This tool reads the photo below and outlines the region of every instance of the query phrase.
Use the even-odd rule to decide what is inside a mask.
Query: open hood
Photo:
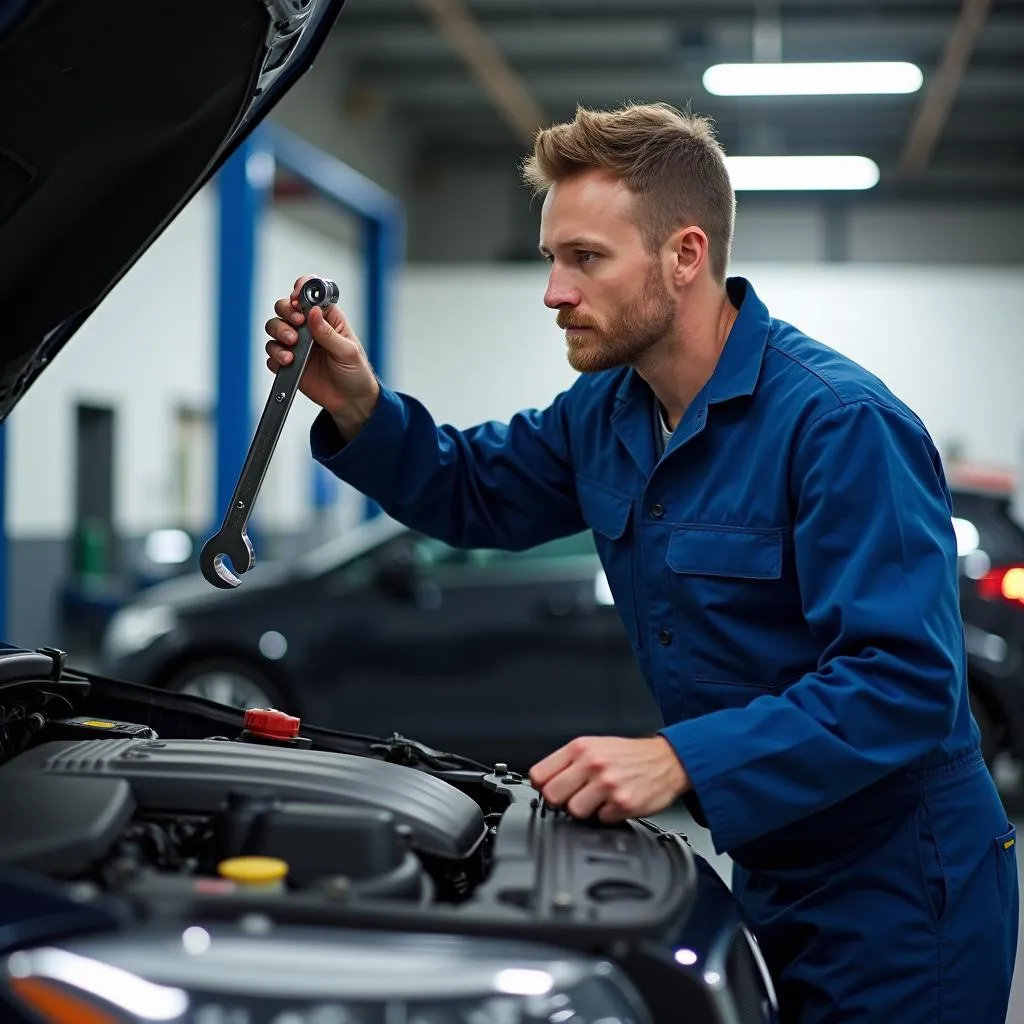
[[[0,0],[0,293],[0,422],[7,416],[27,388],[119,280],[297,78],[308,69],[343,7],[344,0],[159,0],[111,6],[84,0]],[[138,331],[144,331],[147,296],[139,295],[133,311]]]

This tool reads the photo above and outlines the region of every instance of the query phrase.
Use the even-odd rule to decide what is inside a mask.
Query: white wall
[[[878,375],[922,416],[940,445],[958,439],[970,457],[1016,464],[1024,434],[1024,269],[868,267],[845,265],[776,265],[736,264],[730,272],[747,276],[773,313],[856,359]],[[543,306],[544,266],[519,265],[506,267],[449,267],[411,270],[403,290],[393,364],[397,386],[414,391],[441,417],[462,426],[490,416],[506,416],[524,404],[543,404],[572,380],[553,313]]]
[[[119,529],[132,534],[168,523],[177,403],[212,406],[215,357],[216,226],[214,196],[201,193],[117,287],[19,405],[9,423],[10,462],[8,528],[14,537],[62,536],[71,528],[74,496],[74,404],[89,399],[113,405],[118,413],[116,518]],[[941,446],[958,441],[972,458],[1016,465],[1024,434],[1024,337],[1024,269],[743,263],[732,268],[749,276],[774,313],[865,363],[922,415]],[[542,305],[545,265],[540,264],[412,266],[400,276],[389,382],[422,398],[439,419],[464,425],[547,402],[573,379],[552,313]],[[269,393],[262,327],[275,302],[302,272],[321,272],[338,279],[353,322],[363,324],[362,270],[356,253],[274,209],[262,229],[251,350],[253,425]],[[299,395],[276,453],[254,517],[262,527],[301,531],[312,523],[309,506],[314,467],[308,453],[308,428],[315,410]],[[357,505],[343,499],[340,520],[358,512]],[[218,521],[223,509],[209,510]]]
[[[169,498],[174,404],[179,401],[208,404],[213,394],[211,372],[213,353],[209,343],[215,326],[214,292],[210,285],[216,271],[215,207],[210,193],[198,195],[116,287],[15,408],[8,422],[9,440],[7,529],[12,536],[53,536],[67,533],[72,525],[75,478],[75,403],[89,400],[114,407],[117,420],[115,458],[116,518],[127,529],[144,528],[161,520]]]

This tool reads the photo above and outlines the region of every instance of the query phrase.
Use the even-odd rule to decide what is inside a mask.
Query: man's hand
[[[563,808],[576,818],[588,818],[596,814],[601,821],[611,823],[658,813],[691,788],[689,779],[676,753],[665,738],[658,736],[652,738],[584,737],[576,739],[533,766],[529,773],[531,781],[549,804]]]
[[[360,342],[344,312],[337,305],[325,308],[313,307],[308,314],[308,325],[314,344],[300,382],[300,390],[312,401],[326,410],[333,418],[343,439],[349,441],[356,435],[372,413],[379,399],[380,387]],[[293,348],[298,340],[298,328],[305,319],[299,307],[300,290],[309,279],[309,275],[298,278],[289,297],[277,300],[274,318],[267,321],[265,328],[271,340],[266,343],[267,367],[275,373],[294,359]]]

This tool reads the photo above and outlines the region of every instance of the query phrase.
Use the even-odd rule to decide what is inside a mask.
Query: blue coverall
[[[727,287],[738,314],[717,367],[660,454],[655,399],[644,379],[628,368],[581,376],[548,407],[462,431],[437,425],[423,405],[382,385],[380,403],[359,435],[347,446],[323,412],[310,430],[313,456],[408,526],[456,546],[522,549],[590,527],[641,670],[663,714],[663,730],[692,780],[694,803],[718,850],[734,858],[734,884],[774,976],[785,1021],[1003,1024],[1017,943],[1018,897],[1015,833],[979,752],[979,733],[970,713],[950,497],[938,454],[921,421],[874,376],[844,356],[771,316],[746,279],[730,277]]]

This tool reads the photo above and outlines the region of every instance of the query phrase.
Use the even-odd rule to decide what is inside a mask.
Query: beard
[[[657,265],[652,265],[648,271],[640,291],[611,316],[606,326],[571,309],[560,310],[557,319],[559,328],[588,327],[586,333],[566,337],[568,363],[579,373],[593,373],[632,364],[667,335],[675,323],[676,311],[661,279]]]

